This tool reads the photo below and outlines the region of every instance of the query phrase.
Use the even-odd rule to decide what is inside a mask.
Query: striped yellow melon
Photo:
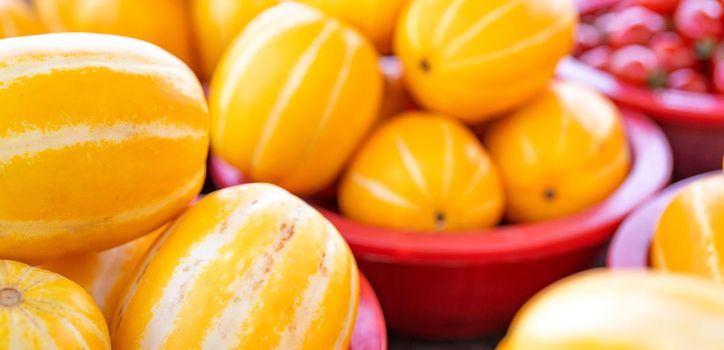
[[[0,38],[37,34],[43,33],[46,30],[40,21],[33,12],[29,5],[24,0],[0,0]]]
[[[494,226],[500,221],[505,205],[503,187],[496,167],[479,141],[466,127],[456,120],[432,113],[411,112],[393,118],[380,125],[363,144],[343,178],[339,190],[339,206],[344,214],[357,221],[385,227],[434,231],[476,229]]]
[[[100,311],[91,298],[80,286],[58,274],[10,260],[0,260],[0,349],[6,350],[27,349],[89,349],[98,350],[111,349],[107,326]]]
[[[570,277],[547,288],[536,296],[524,306],[514,320],[506,337],[497,350],[680,350],[684,349],[711,350],[721,350],[724,339],[724,288],[707,280],[672,274],[654,273],[642,271],[609,271],[600,270],[586,272]]]
[[[127,285],[131,283],[137,268],[148,250],[159,235],[164,232],[166,225],[149,234],[120,246],[104,251],[91,253],[49,261],[42,264],[42,268],[58,273],[76,282],[92,295],[107,321],[109,321],[121,296]]]
[[[621,114],[613,103],[600,93],[580,84],[560,81],[551,83],[541,94],[510,115],[494,121],[488,126],[484,136],[484,142],[498,167],[505,185],[508,202],[506,217],[511,222],[519,223],[549,220],[573,214],[599,203],[613,193],[626,178],[632,159]]]
[[[253,18],[267,8],[277,4],[280,0],[191,0],[193,25],[201,75],[205,78],[210,78],[223,52],[228,46]]]
[[[353,256],[336,229],[314,209],[281,188],[267,184],[247,184],[221,190],[202,199],[178,219],[152,248],[114,316],[111,331],[114,349],[343,349],[348,345],[355,317],[359,294],[358,276]]]
[[[559,59],[568,54],[573,45],[573,32],[578,17],[572,0],[411,0],[398,21],[395,37],[395,52],[400,58],[405,68],[405,80],[418,102],[427,108],[455,116],[469,123],[479,122],[511,109],[532,97],[545,86],[552,75]]]
[[[214,151],[252,180],[275,183],[297,194],[305,195],[319,191],[333,182],[349,155],[374,122],[381,100],[382,80],[376,55],[371,45],[357,33],[343,24],[305,5],[289,2],[272,7],[253,20],[231,46],[222,60],[212,80],[210,103],[212,119],[212,144]]]
[[[0,180],[0,257],[34,262],[109,248],[134,239],[164,224],[184,209],[201,188],[205,174],[205,160],[208,144],[208,113],[201,86],[191,71],[182,62],[156,46],[134,39],[98,34],[63,33],[4,39],[0,43]]]
[[[674,198],[661,215],[655,230],[651,250],[651,262],[654,268],[666,271],[696,275],[713,280],[720,284],[724,284],[724,177],[721,173],[709,175],[696,180],[681,190]]]
[[[189,64],[193,63],[191,46],[192,42],[190,21],[188,17],[186,0],[33,0],[33,4],[44,23],[52,32],[89,32],[121,35],[141,39],[158,45],[169,51]]]
[[[395,25],[402,8],[409,0],[299,0],[300,2],[308,4],[320,9],[335,17],[342,19],[348,22],[371,40],[379,52],[385,54],[390,54],[392,51],[392,41]]]

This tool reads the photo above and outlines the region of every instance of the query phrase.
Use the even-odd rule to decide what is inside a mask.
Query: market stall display
[[[707,349],[720,347],[724,294],[720,237],[724,232],[724,2],[718,0],[69,0],[0,0],[0,322],[0,349],[86,348],[91,349],[313,349],[396,350],[426,343],[433,350],[482,340],[485,349]],[[611,270],[583,271],[600,265],[612,237],[607,259]],[[673,175],[675,179],[694,176],[666,188]],[[644,271],[618,271],[631,266]]]

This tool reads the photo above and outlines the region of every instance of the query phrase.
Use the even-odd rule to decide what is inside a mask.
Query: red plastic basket
[[[559,64],[557,76],[590,85],[607,95],[620,105],[640,111],[652,117],[662,128],[671,143],[674,157],[674,178],[681,179],[704,172],[720,168],[722,156],[724,152],[724,97],[712,94],[696,93],[666,89],[654,91],[620,81],[610,74],[591,67],[572,57],[568,57]],[[620,0],[578,0],[579,13],[585,14],[608,8]]]
[[[629,137],[634,155],[634,163],[626,180],[609,198],[595,207],[575,215],[557,220],[534,224],[505,226],[489,230],[441,234],[408,232],[369,226],[351,221],[329,209],[319,208],[322,213],[333,222],[347,240],[356,255],[360,268],[370,280],[379,297],[389,326],[400,333],[419,337],[435,339],[472,337],[499,331],[505,328],[519,307],[540,289],[561,278],[592,266],[602,252],[604,246],[622,219],[639,204],[654,194],[669,182],[672,164],[669,146],[662,132],[651,120],[636,112],[624,112]],[[211,161],[212,173],[236,171],[232,168],[220,167],[218,158]],[[216,173],[214,180],[230,179],[235,177]],[[218,181],[220,187],[234,184]]]
[[[612,268],[645,268],[649,266],[649,252],[651,243],[656,225],[661,215],[678,191],[689,184],[705,177],[717,174],[721,175],[721,170],[703,174],[680,181],[670,186],[647,202],[630,215],[621,225],[617,231],[611,243],[607,259],[607,265]]]

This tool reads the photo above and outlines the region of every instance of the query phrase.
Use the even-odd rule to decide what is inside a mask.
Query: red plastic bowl
[[[649,266],[649,251],[655,228],[660,216],[676,194],[684,187],[702,178],[714,175],[721,175],[721,171],[714,171],[680,181],[670,186],[636,210],[623,222],[617,231],[611,243],[607,259],[607,265],[612,268],[645,268]]]
[[[370,280],[378,294],[389,326],[400,333],[429,339],[462,338],[492,333],[504,329],[522,304],[538,291],[556,280],[592,266],[603,251],[603,247],[623,218],[634,208],[662,188],[669,180],[672,164],[669,146],[662,132],[652,121],[638,113],[625,112],[626,125],[634,156],[634,163],[628,177],[615,193],[594,208],[566,218],[536,224],[504,226],[492,230],[444,234],[424,234],[373,227],[350,221],[333,211],[321,208],[321,212],[332,221],[348,241],[357,258],[360,268]],[[225,170],[219,167],[213,168],[216,161],[211,163],[213,172]],[[217,183],[222,187],[230,183]]]
[[[619,105],[637,110],[651,116],[662,128],[671,143],[674,157],[674,178],[681,179],[704,172],[721,168],[722,155],[724,154],[724,97],[712,94],[694,93],[667,89],[655,91],[622,82],[610,74],[591,67],[574,58],[570,57],[563,60],[559,65],[557,75],[566,79],[576,81],[590,85],[607,95]],[[617,0],[580,0],[578,3],[579,11],[584,14],[607,8],[619,1]]]

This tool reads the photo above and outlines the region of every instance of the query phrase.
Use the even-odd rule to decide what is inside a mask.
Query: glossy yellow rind
[[[10,37],[38,34],[45,32],[45,28],[39,19],[32,10],[30,6],[23,0],[0,0],[0,39]]]
[[[709,350],[721,349],[724,339],[724,288],[706,280],[672,274],[666,274],[638,271],[609,271],[597,270],[583,273],[570,277],[547,288],[526,304],[516,317],[506,337],[497,350],[677,350],[686,349]]]
[[[138,266],[153,243],[166,228],[164,226],[149,234],[117,247],[108,250],[59,259],[42,263],[42,268],[58,273],[82,286],[93,298],[103,313],[105,319],[109,321],[123,292],[131,282]]]
[[[339,203],[341,211],[353,220],[384,227],[423,230],[459,230],[489,227],[496,225],[502,216],[505,201],[502,185],[495,165],[474,135],[456,120],[431,113],[411,112],[393,118],[381,125],[362,146],[345,174],[339,190]]]
[[[191,2],[196,46],[201,74],[204,79],[210,79],[223,53],[229,45],[242,31],[251,20],[264,10],[278,3],[280,0],[190,0]]]
[[[347,349],[355,318],[359,295],[359,284],[356,265],[348,247],[334,227],[310,206],[279,187],[267,184],[248,184],[220,190],[202,199],[177,220],[152,248],[115,314],[111,330],[114,349],[315,349]]]
[[[73,350],[87,349],[110,350],[110,341],[107,327],[102,314],[89,295],[80,286],[58,274],[10,260],[0,260],[0,350],[35,349],[54,349]]]
[[[179,60],[156,46],[135,39],[99,34],[65,33],[3,39],[0,43],[0,184],[0,257],[36,262],[110,248],[132,240],[159,227],[181,212],[196,195],[203,184],[208,143],[208,111],[201,86],[191,71]]]
[[[724,176],[716,174],[698,180],[681,190],[667,207],[661,216],[655,230],[651,255],[651,262],[656,269],[667,271],[692,274],[711,279],[720,284],[724,283],[724,235]]]
[[[339,18],[351,24],[373,42],[378,51],[382,54],[388,54],[392,53],[392,42],[395,25],[402,9],[409,0],[347,0],[343,1],[337,0],[299,0],[299,1],[323,10],[331,16]]]
[[[559,59],[569,53],[573,45],[574,29],[578,16],[572,0],[411,0],[398,21],[395,38],[395,51],[404,65],[406,83],[419,103],[429,109],[455,116],[466,122],[479,122],[493,117],[517,106],[536,95],[546,84],[553,74]]]
[[[190,16],[188,12],[187,0],[34,0],[33,5],[45,25],[53,32],[89,32],[121,35],[139,39],[153,43],[169,51],[193,67]]]
[[[512,114],[494,122],[487,130],[484,141],[500,171],[506,189],[508,204],[506,216],[511,222],[532,222],[557,218],[580,211],[602,201],[615,191],[625,178],[630,167],[631,157],[621,115],[615,105],[603,96],[589,88],[568,82],[552,82],[541,95]]]
[[[222,60],[214,76],[210,94],[210,108],[212,116],[212,145],[215,152],[252,180],[278,184],[296,194],[307,195],[322,190],[333,182],[347,159],[373,123],[379,110],[382,90],[382,80],[375,51],[361,36],[343,24],[306,5],[287,2],[271,8],[252,21],[232,45]]]

